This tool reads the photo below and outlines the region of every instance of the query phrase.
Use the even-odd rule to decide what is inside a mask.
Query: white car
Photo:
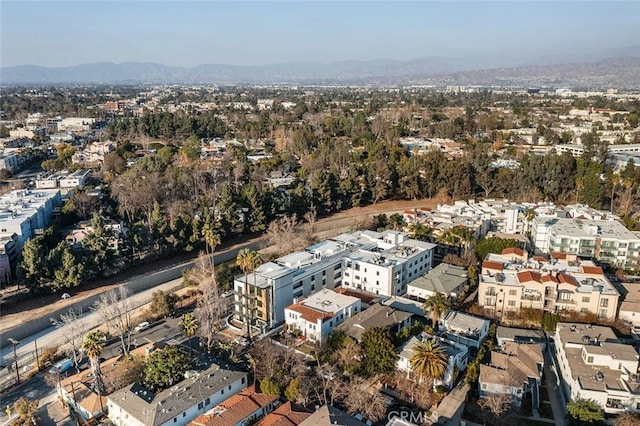
[[[227,298],[233,296],[233,291],[231,290],[229,290],[224,292],[220,295],[224,298]]]
[[[147,321],[143,321],[145,322],[142,322],[135,327],[134,331],[139,332],[145,330],[149,328],[151,324]]]
[[[68,293],[63,293],[61,297],[61,299],[65,300],[66,299],[70,298],[72,296]]]
[[[242,337],[239,337],[234,340],[235,343],[242,346],[246,346],[250,343],[249,342],[246,338]]]

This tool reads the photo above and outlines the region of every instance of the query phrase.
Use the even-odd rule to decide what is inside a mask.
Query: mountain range
[[[128,62],[122,63],[100,62],[67,67],[50,67],[23,65],[0,68],[0,84],[7,85],[49,84],[180,84],[267,84],[271,83],[292,84],[335,84],[370,85],[399,84],[538,86],[593,88],[640,88],[640,46],[615,51],[622,56],[566,61],[550,57],[525,63],[512,58],[476,58],[472,61],[461,58],[432,57],[406,61],[391,60],[345,61],[327,63],[311,62],[295,62],[266,65],[244,66],[217,64],[208,64],[191,67],[168,66],[163,64]]]

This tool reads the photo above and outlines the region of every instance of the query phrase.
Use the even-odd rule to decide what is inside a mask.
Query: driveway
[[[553,360],[549,349],[544,354],[545,359],[544,368],[545,381],[550,401],[555,423],[558,426],[566,426],[565,413],[566,415],[564,398],[562,394],[562,390],[558,384],[558,379],[554,369],[550,367],[553,365]]]

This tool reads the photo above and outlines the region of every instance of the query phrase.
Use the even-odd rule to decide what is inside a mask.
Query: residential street
[[[556,426],[566,426],[565,414],[566,415],[565,405],[563,396],[561,395],[562,391],[557,384],[557,377],[554,371],[551,367],[553,360],[549,351],[547,350],[544,354],[545,359],[544,370],[545,379],[553,413]]]

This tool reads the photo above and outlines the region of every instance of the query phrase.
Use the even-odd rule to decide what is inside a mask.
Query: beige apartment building
[[[559,254],[549,259],[539,256],[529,257],[520,248],[504,250],[501,255],[489,254],[482,265],[478,294],[478,303],[480,307],[492,311],[497,315],[502,315],[507,312],[517,312],[522,308],[530,308],[553,312],[570,311],[595,314],[602,318],[615,319],[620,294],[608,280],[600,267],[589,261],[582,260],[574,256]]]

